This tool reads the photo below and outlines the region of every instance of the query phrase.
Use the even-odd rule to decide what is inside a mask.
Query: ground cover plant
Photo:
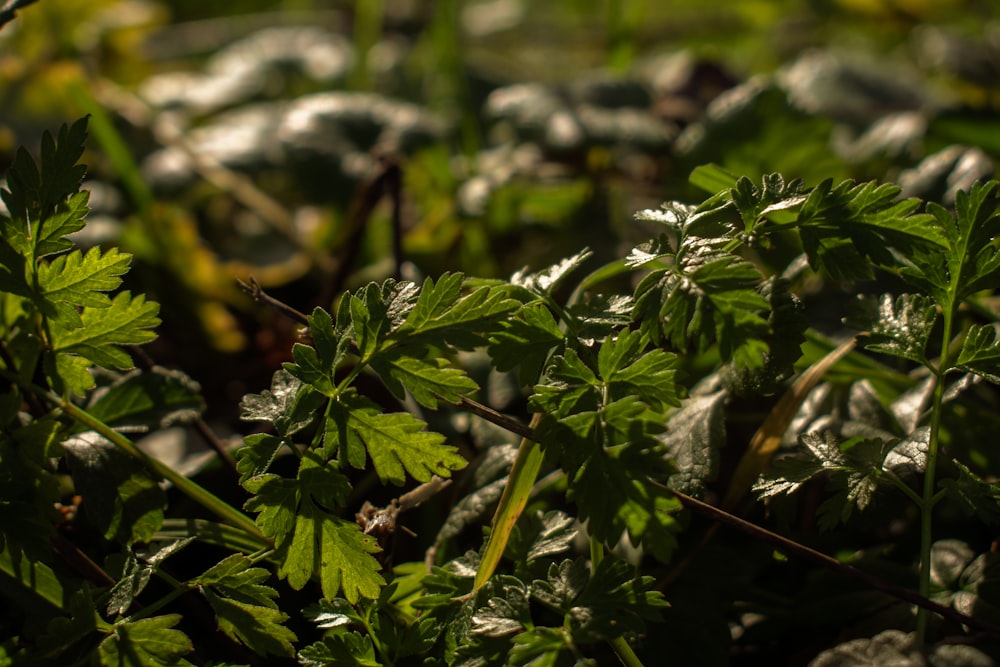
[[[636,78],[497,85],[479,101],[453,20],[481,4],[448,6],[423,17],[426,34],[391,13],[353,13],[353,43],[314,27],[272,26],[219,50],[191,70],[140,76],[137,95],[101,76],[65,86],[82,115],[43,133],[37,150],[10,149],[0,216],[0,585],[3,664],[196,665],[615,664],[993,664],[1000,647],[995,542],[1000,500],[993,440],[1000,369],[995,294],[1000,278],[1000,186],[992,176],[990,97],[965,88],[966,103],[945,103],[852,59],[808,51],[776,76],[740,82],[720,65],[671,55],[672,66],[701,74],[656,100]],[[635,59],[642,26],[628,3],[608,3],[606,64],[623,72]],[[432,58],[440,78],[365,65],[393,20],[417,58]],[[464,101],[457,114],[372,92],[380,86]],[[58,0],[5,6],[0,20],[12,27],[43,8],[65,18]],[[916,42],[959,50],[948,31],[916,18]],[[270,99],[278,71],[292,96]]]

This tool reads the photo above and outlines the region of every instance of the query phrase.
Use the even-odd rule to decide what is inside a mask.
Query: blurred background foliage
[[[812,185],[827,177],[894,180],[909,194],[947,200],[956,189],[993,172],[1000,145],[1000,5],[990,0],[671,0],[568,0],[540,3],[517,0],[378,0],[371,1],[251,0],[223,5],[190,0],[39,0],[0,31],[0,174],[19,145],[35,146],[43,130],[86,113],[92,114],[89,182],[93,212],[81,244],[115,243],[136,254],[135,286],[163,303],[165,324],[156,360],[181,366],[204,383],[210,402],[232,411],[242,393],[258,389],[285,355],[296,332],[241,293],[234,282],[252,275],[270,292],[301,309],[330,304],[343,289],[399,271],[411,279],[455,269],[483,277],[505,277],[525,265],[542,266],[589,245],[603,261],[619,256],[638,235],[630,215],[668,199],[692,197],[686,175],[708,161],[753,178],[774,170]],[[381,177],[397,165],[402,176],[399,247],[390,204],[374,205]]]

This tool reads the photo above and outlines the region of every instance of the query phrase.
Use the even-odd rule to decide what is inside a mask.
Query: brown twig
[[[200,416],[195,416],[191,424],[225,465],[234,472],[238,472],[235,460],[224,442]],[[138,367],[146,371],[152,371],[156,366],[154,359],[141,347],[133,345],[128,347],[129,352]]]
[[[831,570],[893,597],[938,614],[943,617],[983,633],[993,639],[1000,639],[1000,627],[962,613],[952,608],[943,606],[907,589],[897,586],[794,541],[767,530],[730,513],[674,490],[654,480],[648,479],[650,483],[674,494],[685,508],[700,513],[721,524],[728,525],[808,561]],[[512,420],[483,406],[478,406],[483,410],[474,412],[486,420],[507,429]],[[509,429],[523,437],[535,440],[533,429],[517,422],[517,430]]]
[[[237,282],[240,289],[251,296],[256,302],[264,304],[292,320],[304,326],[308,326],[308,317],[304,314],[285,303],[269,295],[264,291],[256,280],[251,276],[248,283],[238,279]]]
[[[759,540],[772,544],[782,550],[859,582],[869,587],[896,598],[940,615],[945,618],[979,631],[987,635],[992,639],[1000,639],[1000,628],[992,624],[964,614],[952,608],[936,603],[909,590],[887,582],[875,576],[839,561],[827,555],[770,531],[713,506],[679,492],[671,490],[685,508],[708,517],[714,521],[734,528]],[[648,480],[654,485],[664,489],[669,488],[653,480]]]

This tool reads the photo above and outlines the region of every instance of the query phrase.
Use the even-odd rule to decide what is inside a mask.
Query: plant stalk
[[[207,490],[177,472],[162,462],[148,455],[140,449],[130,440],[80,408],[51,392],[43,392],[40,388],[31,387],[32,391],[38,393],[57,406],[65,413],[81,424],[95,431],[132,456],[144,463],[155,475],[170,482],[181,492],[195,502],[225,521],[231,523],[259,541],[261,548],[273,547],[269,539],[263,535],[253,520],[245,514],[223,501]]]
[[[942,308],[943,325],[941,354],[935,376],[935,383],[932,398],[931,420],[921,505],[921,536],[918,592],[922,597],[929,598],[931,575],[931,555],[933,539],[933,527],[932,523],[933,508],[936,503],[935,493],[936,483],[936,468],[939,451],[939,435],[943,410],[943,401],[945,386],[945,375],[950,365],[949,354],[953,323],[954,307]],[[927,610],[921,607],[917,609],[916,626],[917,637],[921,643],[925,642],[929,620]]]

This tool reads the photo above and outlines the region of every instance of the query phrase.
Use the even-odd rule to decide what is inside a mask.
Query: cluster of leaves
[[[914,292],[863,296],[853,318],[869,351],[917,366],[927,377],[918,395],[891,396],[888,411],[874,397],[867,418],[803,430],[800,452],[781,459],[755,487],[763,499],[791,494],[819,476],[834,489],[818,515],[825,529],[871,507],[880,488],[899,490],[926,517],[946,499],[990,522],[1000,516],[999,492],[955,453],[941,476],[936,467],[943,450],[945,413],[978,378],[997,383],[1000,373],[994,317],[981,298],[997,287],[1000,263],[994,238],[1000,226],[995,182],[958,194],[955,210],[899,198],[896,186],[826,181],[813,188],[771,174],[759,186],[712,166],[697,170],[691,180],[714,193],[699,205],[671,204],[636,216],[661,232],[623,258],[572,281],[591,257],[587,250],[537,272],[520,271],[507,281],[469,279],[451,272],[418,284],[394,279],[368,284],[305,316],[307,328],[267,390],[243,398],[242,417],[271,427],[245,438],[235,466],[251,517],[144,454],[115,427],[158,428],[189,419],[201,410],[197,387],[182,375],[154,368],[136,371],[125,348],[152,339],[158,306],[118,288],[130,258],[116,249],[76,250],[66,235],[83,228],[87,194],[79,191],[85,120],[43,140],[40,169],[25,151],[18,152],[3,198],[0,330],[3,355],[0,563],[3,581],[49,604],[45,634],[11,638],[5,649],[12,658],[57,664],[89,659],[99,665],[182,665],[195,649],[192,624],[179,613],[181,595],[200,597],[223,635],[255,654],[312,665],[395,664],[420,658],[452,664],[588,664],[617,655],[632,662],[649,642],[646,625],[660,623],[666,604],[646,569],[662,570],[674,559],[680,528],[676,490],[705,490],[717,472],[727,396],[772,394],[796,368],[809,321],[792,290],[797,271],[807,266],[839,282],[890,279]],[[449,559],[447,539],[433,564],[403,563],[389,570],[378,532],[349,516],[362,478],[397,487],[449,477],[468,465],[436,413],[449,414],[481,390],[459,356],[485,354],[491,368],[520,378],[533,427],[512,429],[523,435],[488,537],[471,552]],[[54,508],[69,482],[96,534],[117,550],[86,584],[61,572],[67,549]],[[286,585],[318,600],[303,611],[319,639],[300,648],[292,611],[279,606],[277,586]],[[161,478],[224,521],[168,520]],[[177,556],[199,542],[226,551],[214,565],[189,568]],[[716,360],[689,397],[678,376],[689,358]],[[921,594],[929,597],[932,549],[929,518],[921,522]],[[597,289],[632,272],[635,288],[624,294]],[[485,503],[491,480],[483,480],[466,500]],[[534,488],[543,467],[553,473],[546,488]],[[522,513],[532,496],[546,512]],[[802,260],[782,260],[791,244]]]

